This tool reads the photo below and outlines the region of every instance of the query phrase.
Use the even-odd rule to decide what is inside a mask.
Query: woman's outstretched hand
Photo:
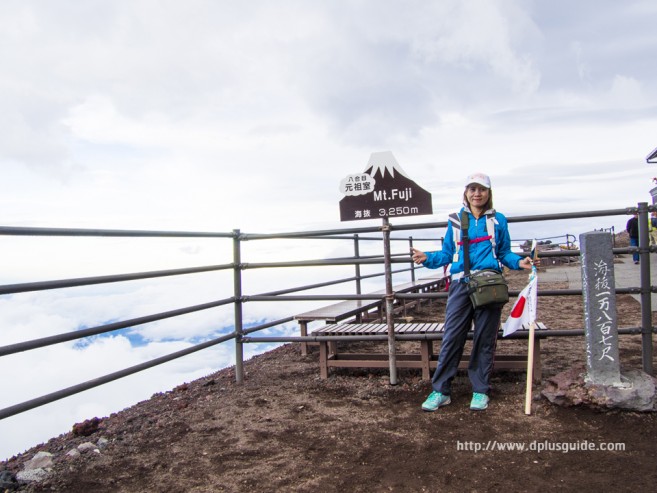
[[[532,261],[529,257],[525,257],[519,262],[519,266],[523,269],[529,270],[534,266],[538,268],[540,265],[540,260],[541,259],[537,258],[532,262]]]
[[[413,262],[414,262],[419,265],[423,263],[427,258],[426,254],[421,251],[414,248],[411,248],[411,254]]]

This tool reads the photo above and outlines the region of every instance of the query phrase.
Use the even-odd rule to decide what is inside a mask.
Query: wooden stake
[[[534,346],[535,342],[534,338],[535,334],[534,333],[536,325],[535,321],[530,324],[529,330],[528,349],[527,372],[526,394],[525,403],[525,415],[531,415],[532,390],[533,380],[534,354]],[[532,247],[531,256],[532,264],[535,264],[538,257],[538,249],[534,241]],[[531,273],[536,276],[536,267],[534,266]]]
[[[535,322],[531,322],[529,330],[528,348],[527,371],[526,396],[525,401],[525,414],[530,416],[531,412],[532,393],[534,358],[534,340]]]

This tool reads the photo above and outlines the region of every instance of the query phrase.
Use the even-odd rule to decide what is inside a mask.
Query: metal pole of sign
[[[355,266],[356,288],[356,293],[361,295],[361,273],[360,264],[356,262]],[[354,255],[356,259],[360,258],[359,241],[359,235],[354,233]]]
[[[384,256],[384,267],[385,275],[386,295],[385,299],[386,303],[386,318],[388,333],[388,342],[390,385],[397,385],[396,355],[394,325],[393,312],[394,294],[392,288],[391,258],[390,243],[390,226],[388,218],[384,216],[382,225]]]

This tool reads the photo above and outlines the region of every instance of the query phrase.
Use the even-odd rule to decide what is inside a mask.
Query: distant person
[[[638,219],[638,214],[636,213],[629,219],[626,225],[626,229],[629,236],[630,246],[638,247],[639,234]],[[634,251],[633,256],[634,264],[639,264],[639,253]]]
[[[439,407],[451,404],[451,383],[457,372],[468,333],[474,321],[474,336],[468,371],[473,391],[470,410],[485,410],[489,403],[490,380],[502,310],[502,305],[494,304],[475,309],[470,301],[467,280],[464,276],[464,261],[462,244],[455,244],[451,220],[447,225],[442,251],[424,252],[412,248],[412,258],[415,263],[430,268],[436,268],[451,264],[451,280],[445,316],[445,328],[439,355],[438,365],[432,379],[433,390],[421,407],[426,411],[436,411]],[[483,173],[476,173],[467,178],[463,195],[463,209],[467,212],[469,219],[468,235],[470,239],[469,252],[471,272],[484,269],[491,269],[502,272],[502,265],[514,270],[531,269],[532,265],[530,258],[519,256],[511,251],[511,243],[506,217],[493,209],[493,197],[490,178]],[[488,215],[494,228],[494,238],[487,230]],[[493,252],[493,239],[496,247]]]

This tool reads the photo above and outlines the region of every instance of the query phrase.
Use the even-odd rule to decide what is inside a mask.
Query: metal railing
[[[201,232],[0,227],[0,236],[73,237],[186,238],[230,239],[232,243],[233,259],[227,263],[206,266],[59,280],[0,285],[0,295],[76,287],[229,270],[233,271],[233,295],[222,299],[37,339],[1,346],[0,357],[64,342],[88,337],[148,323],[232,304],[234,313],[233,331],[218,338],[33,399],[0,410],[0,420],[9,417],[231,340],[235,340],[235,376],[238,383],[243,382],[243,344],[263,342],[316,342],[324,340],[339,340],[337,336],[322,336],[254,337],[249,334],[287,323],[294,319],[293,315],[247,328],[243,327],[243,309],[245,303],[258,301],[361,300],[382,300],[382,294],[361,294],[361,280],[382,276],[384,272],[363,275],[360,267],[366,265],[381,265],[385,262],[383,254],[360,256],[360,244],[364,241],[382,242],[380,238],[360,234],[381,233],[383,227],[371,226],[358,228],[269,234],[246,234],[237,229],[229,233]],[[639,247],[613,248],[616,255],[637,252],[641,255],[640,286],[617,289],[617,293],[640,294],[642,310],[641,327],[619,328],[619,333],[642,334],[643,370],[652,375],[652,350],[651,293],[657,291],[651,284],[649,254],[656,249],[648,244],[648,214],[657,208],[640,202],[637,207],[621,209],[527,216],[508,218],[509,223],[561,220],[639,214],[640,232]],[[353,241],[354,255],[349,257],[279,262],[242,262],[242,242],[275,239],[329,239]],[[355,270],[354,276],[257,294],[244,295],[242,272],[251,269],[334,266],[351,264]],[[356,285],[356,294],[327,294],[303,295],[291,294],[351,282]],[[406,249],[405,253],[390,253],[390,263],[409,264],[403,268],[395,270],[391,274],[405,273],[415,279],[415,268]],[[425,223],[389,226],[392,232],[433,230],[446,227],[446,222]],[[394,297],[399,300],[446,298],[446,293],[395,293]],[[441,238],[409,237],[390,237],[395,242],[407,242],[411,248],[415,241],[442,241]],[[565,290],[539,291],[539,296],[581,295],[582,290]],[[584,334],[583,330],[551,330],[550,335],[568,336]],[[571,250],[563,252],[549,252],[542,256],[551,257],[579,255],[579,251]],[[349,340],[381,340],[376,336],[352,336]],[[407,339],[405,335],[395,335],[398,340]],[[428,335],[439,340],[442,334]]]

